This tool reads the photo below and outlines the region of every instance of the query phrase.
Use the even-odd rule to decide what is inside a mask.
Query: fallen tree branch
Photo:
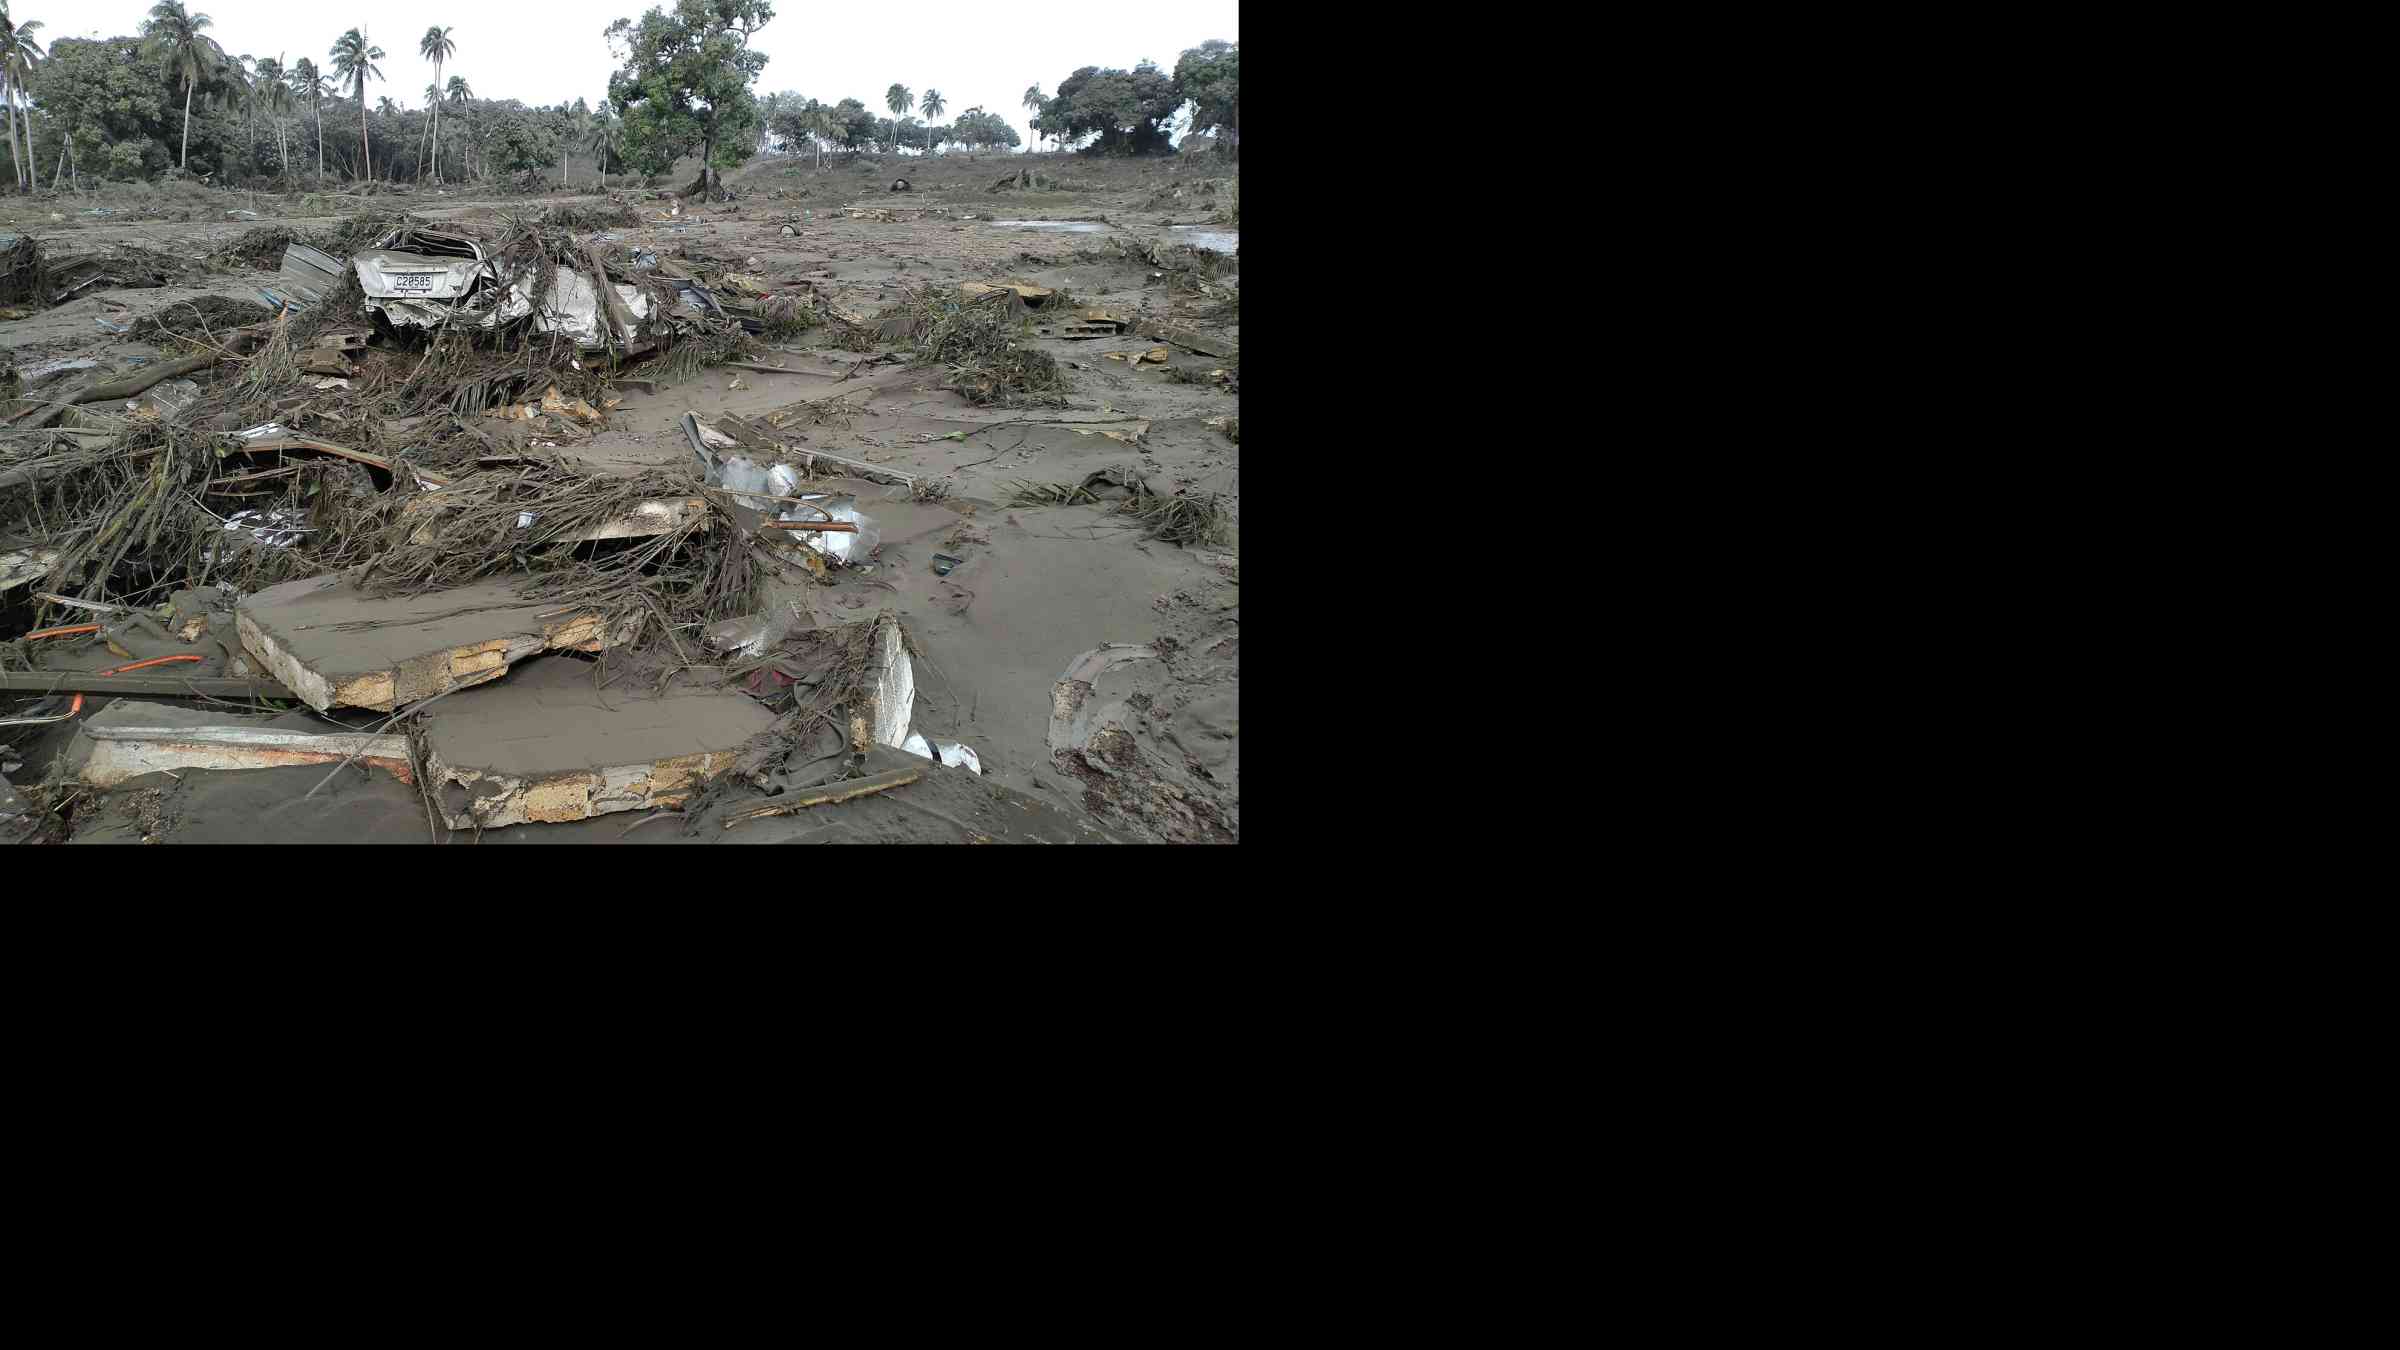
[[[892,482],[913,489],[920,480],[920,476],[909,474],[822,451],[800,448],[788,451],[802,468],[810,468],[815,461],[826,461],[849,469],[858,476],[880,481]]]
[[[818,805],[835,804],[886,791],[918,781],[923,776],[920,769],[894,771],[829,788],[805,792],[727,819],[721,823],[726,830],[747,820],[790,814]]]
[[[316,451],[348,459],[393,473],[397,472],[394,462],[381,456],[313,438],[293,436],[247,442],[240,452],[299,449]],[[446,486],[452,481],[448,476],[431,470],[411,467],[411,471],[420,478],[440,486]]]
[[[220,353],[208,352],[149,367],[114,382],[90,386],[70,396],[75,404],[85,404],[132,397],[167,379],[181,376],[212,366],[224,358]]]

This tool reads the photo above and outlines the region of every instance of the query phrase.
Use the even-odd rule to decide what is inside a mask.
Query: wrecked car
[[[724,313],[707,290],[690,281],[662,278],[656,289],[608,278],[622,314],[632,322],[632,332],[614,333],[617,323],[604,309],[592,275],[584,269],[553,261],[551,284],[536,313],[536,268],[545,264],[530,261],[508,266],[488,255],[482,243],[468,235],[405,226],[386,234],[352,260],[369,312],[396,328],[430,328],[462,324],[485,329],[532,315],[534,331],[566,334],[588,351],[615,345],[635,350],[656,338],[691,331],[703,320],[723,321]]]

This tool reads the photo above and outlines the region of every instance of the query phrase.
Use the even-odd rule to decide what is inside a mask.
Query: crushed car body
[[[489,257],[482,243],[467,235],[406,226],[386,234],[351,260],[365,296],[365,309],[395,327],[435,328],[453,324],[487,328],[532,316],[534,332],[555,332],[571,337],[585,350],[611,346],[612,324],[603,308],[593,275],[581,268],[550,261],[551,284],[537,300],[535,282],[541,262],[518,263],[504,275],[502,262]],[[645,340],[696,330],[705,321],[723,322],[723,311],[705,289],[683,280],[658,295],[641,284],[608,279],[634,331],[618,335],[618,345],[631,348]]]

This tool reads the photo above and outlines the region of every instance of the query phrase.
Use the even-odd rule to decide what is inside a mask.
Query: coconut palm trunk
[[[188,157],[190,122],[190,109],[193,87],[192,82],[187,79],[187,90],[184,102],[184,113],[179,171],[188,170]]]
[[[434,87],[437,92],[432,121],[432,182],[437,186],[441,183],[439,157],[439,125],[441,118],[441,106],[444,99],[438,95],[444,87],[442,81],[442,62],[437,60]]]
[[[14,90],[4,81],[0,81],[0,103],[6,104],[7,134],[16,184],[21,190],[25,183],[24,161],[17,151],[17,146]]]

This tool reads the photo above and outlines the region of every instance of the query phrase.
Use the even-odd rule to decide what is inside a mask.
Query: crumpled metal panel
[[[285,289],[306,303],[315,304],[337,284],[342,274],[343,262],[301,242],[288,244],[280,264],[279,276]]]
[[[535,331],[567,333],[586,349],[606,346],[607,330],[601,315],[598,294],[589,277],[577,269],[556,264],[546,311],[535,317]],[[533,313],[533,299],[522,273],[511,282],[509,295],[487,322],[506,322]],[[638,324],[650,315],[650,299],[643,291],[626,283],[610,282]]]

